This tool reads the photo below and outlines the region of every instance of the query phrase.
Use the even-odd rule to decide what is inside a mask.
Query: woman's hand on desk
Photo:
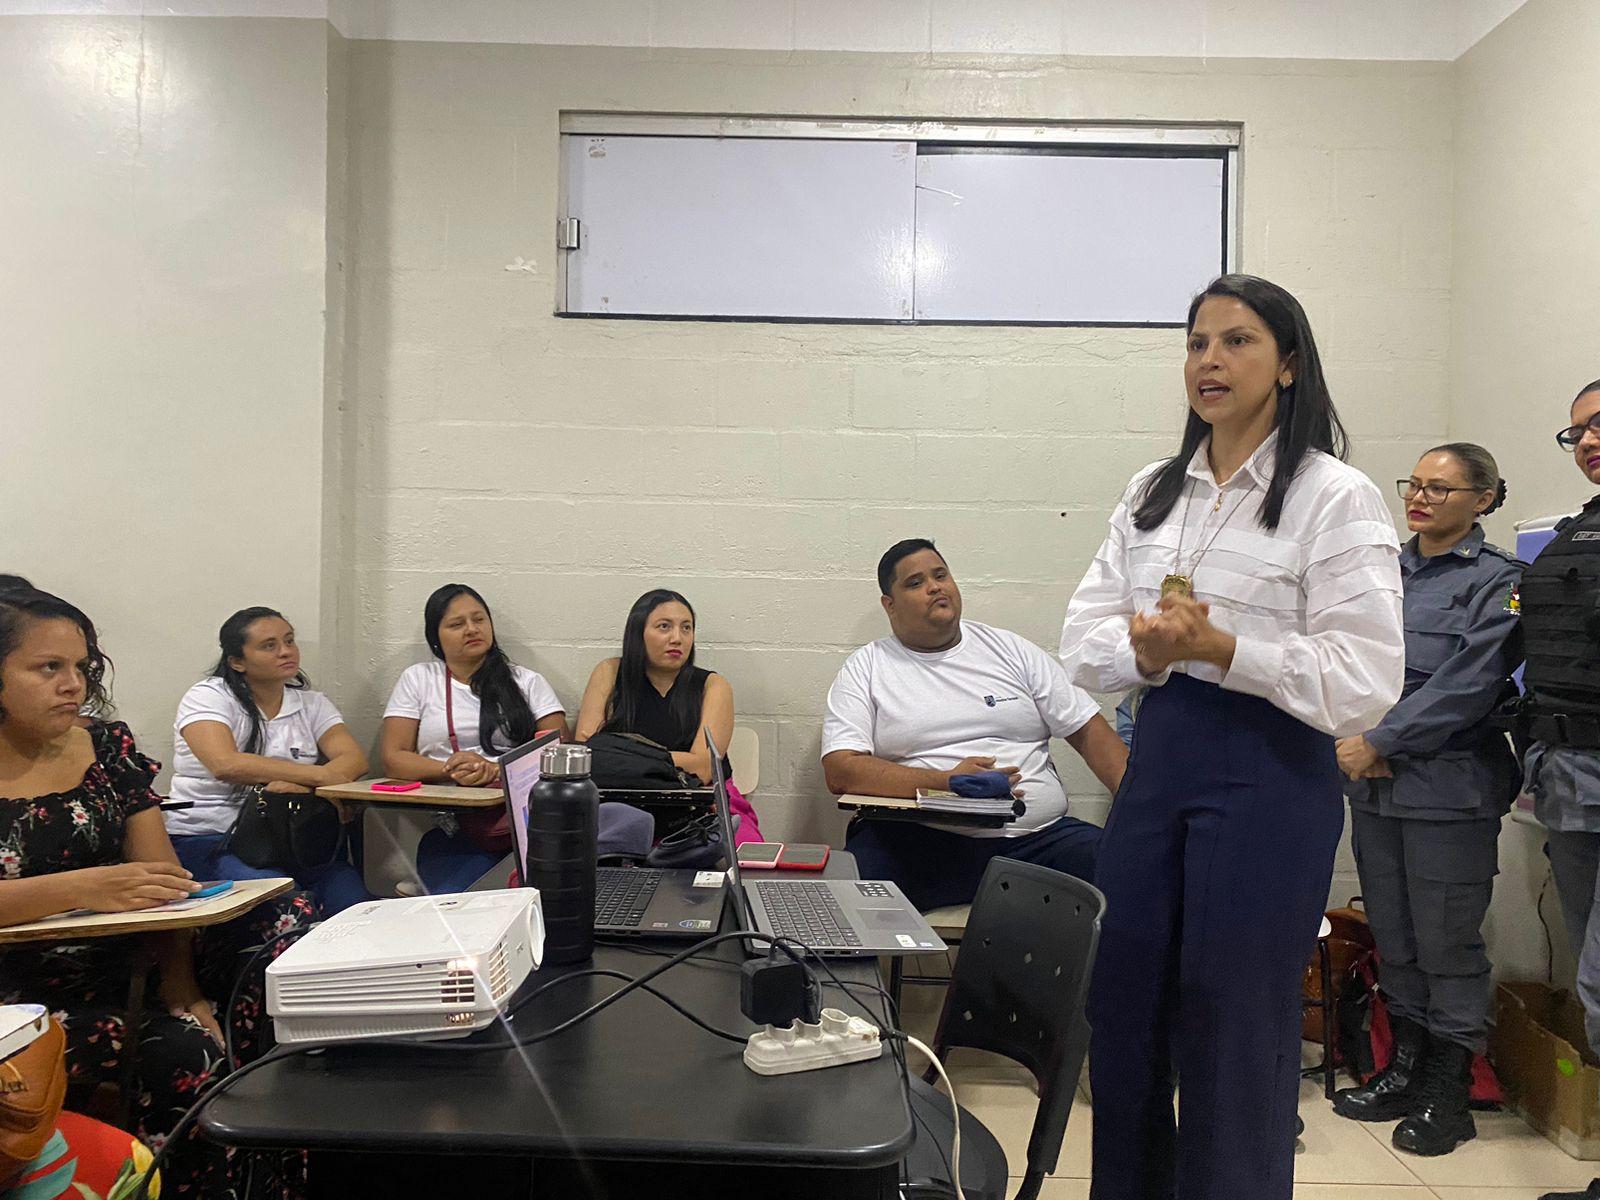
[[[458,751],[445,761],[445,769],[453,782],[459,786],[476,787],[487,787],[497,785],[499,778],[498,764],[470,751]]]
[[[200,886],[192,878],[189,872],[174,862],[154,861],[125,863],[110,866],[83,869],[75,873],[74,891],[80,907],[106,913],[137,911],[187,897]]]

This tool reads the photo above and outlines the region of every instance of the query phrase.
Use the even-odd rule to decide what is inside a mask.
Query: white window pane
[[[1223,271],[1223,162],[1216,158],[1155,158],[1016,153],[957,153],[923,154],[918,160],[916,317],[929,320],[1046,321],[1131,324],[1183,322],[1190,297]]]
[[[912,316],[915,148],[911,142],[785,139],[567,135],[564,139],[568,215],[581,221],[581,249],[568,254],[567,312],[592,314],[824,318],[904,320]]]

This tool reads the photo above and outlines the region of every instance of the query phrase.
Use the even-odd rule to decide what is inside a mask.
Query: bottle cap
[[[562,778],[587,777],[591,772],[592,753],[587,746],[574,744],[558,744],[545,748],[540,757],[540,772],[542,777]]]

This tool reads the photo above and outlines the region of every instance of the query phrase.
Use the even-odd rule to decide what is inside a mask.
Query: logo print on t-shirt
[[[983,698],[986,705],[991,708],[995,707],[1000,703],[1019,700],[1019,696],[997,697],[993,695],[985,695]]]

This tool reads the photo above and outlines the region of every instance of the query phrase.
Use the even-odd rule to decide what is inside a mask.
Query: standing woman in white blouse
[[[1092,1200],[1291,1200],[1299,1071],[1299,985],[1327,895],[1344,813],[1333,740],[1371,727],[1401,695],[1404,662],[1398,544],[1392,520],[1376,486],[1342,461],[1346,444],[1305,314],[1290,293],[1254,276],[1219,277],[1190,305],[1185,376],[1190,412],[1179,452],[1135,475],[1111,519],[1109,534],[1066,611],[1060,657],[1076,684],[1103,693],[1149,687],[1137,715],[1130,763],[1102,841],[1096,882],[1109,901],[1089,1003],[1095,1123]]]

